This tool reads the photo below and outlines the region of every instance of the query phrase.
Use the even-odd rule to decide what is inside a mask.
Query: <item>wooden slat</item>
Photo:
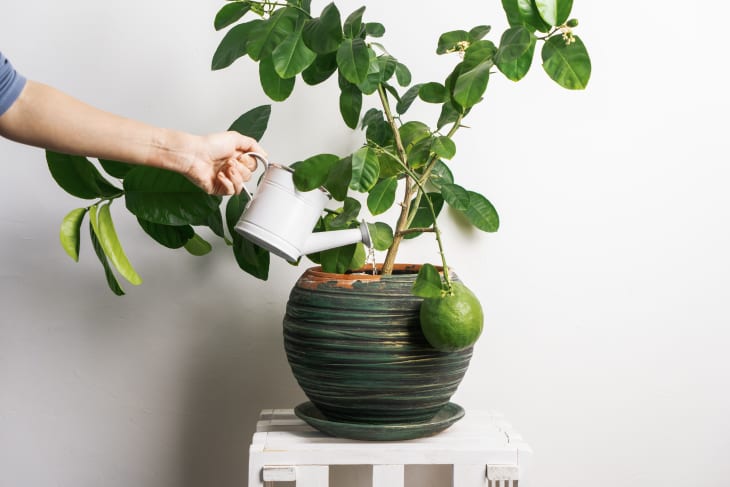
[[[486,464],[455,464],[453,467],[453,481],[452,485],[455,487],[485,487],[487,482],[486,475]]]
[[[372,480],[372,487],[404,487],[404,465],[373,465]]]
[[[296,466],[296,487],[329,487],[329,467],[326,465],[308,465],[304,466]]]

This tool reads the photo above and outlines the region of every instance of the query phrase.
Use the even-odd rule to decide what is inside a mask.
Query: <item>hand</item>
[[[255,152],[265,156],[265,152],[254,139],[233,131],[197,137],[197,146],[192,153],[192,160],[184,173],[186,177],[209,194],[220,195],[239,194],[243,188],[243,182],[249,180],[257,165],[256,159],[245,154]]]

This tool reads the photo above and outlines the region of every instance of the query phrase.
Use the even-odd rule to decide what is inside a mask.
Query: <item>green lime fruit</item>
[[[452,287],[453,293],[434,298],[425,298],[421,305],[420,312],[421,328],[429,344],[440,351],[449,352],[461,350],[471,346],[478,340],[483,328],[483,311],[478,299],[465,285],[459,282],[453,282]]]

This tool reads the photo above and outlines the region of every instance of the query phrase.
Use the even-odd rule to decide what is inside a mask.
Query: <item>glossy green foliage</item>
[[[220,198],[208,195],[180,174],[146,166],[139,166],[132,170],[124,180],[125,200],[127,209],[139,218],[152,222],[167,225],[194,225],[204,221],[220,205]]]
[[[121,194],[122,190],[113,185],[103,177],[96,167],[85,157],[68,155],[48,150],[46,156],[48,167],[53,178],[60,187],[70,194],[80,198],[89,199],[115,197]]]
[[[528,75],[539,43],[543,70],[557,85],[569,89],[585,89],[590,79],[591,63],[584,43],[573,31],[579,23],[570,17],[574,0],[501,0],[510,27],[496,35],[482,18],[469,25],[434,36],[434,44],[424,50],[451,58],[454,66],[442,80],[416,79],[398,54],[398,46],[386,47],[380,43],[386,29],[382,23],[369,19],[366,5],[341,11],[333,1],[317,12],[311,12],[311,0],[240,0],[223,2],[212,23],[222,37],[212,56],[211,69],[224,69],[243,57],[257,64],[262,93],[277,102],[285,101],[304,86],[331,83],[321,88],[333,92],[331,109],[338,109],[345,126],[359,131],[364,140],[346,153],[305,156],[294,165],[294,185],[302,192],[324,187],[341,206],[324,214],[317,231],[357,227],[361,220],[380,215],[396,215],[394,227],[381,221],[369,224],[375,247],[380,251],[395,249],[402,238],[410,239],[425,233],[439,235],[438,218],[444,202],[479,231],[494,232],[499,228],[499,214],[487,197],[456,184],[449,165],[477,164],[481,161],[465,161],[457,151],[454,135],[469,123],[464,121],[487,96],[491,76],[501,74],[515,82]],[[117,294],[123,293],[114,272],[136,283],[138,276],[122,251],[111,218],[109,202],[122,198],[144,231],[160,245],[175,249],[184,248],[193,255],[204,255],[214,248],[195,229],[204,226],[230,246],[241,269],[263,280],[269,276],[270,253],[239,236],[233,229],[248,200],[247,193],[229,198],[222,217],[220,197],[208,196],[180,174],[103,159],[98,162],[106,177],[90,159],[46,151],[50,175],[69,194],[92,201],[89,210],[93,248],[102,263],[109,287]],[[365,252],[361,244],[317,253],[311,257],[327,270],[342,271],[363,265]],[[229,128],[259,140],[265,133],[273,109],[269,104],[244,112]],[[88,209],[78,207],[63,218],[60,235],[63,250],[76,261],[79,257],[80,229]],[[300,137],[320,136],[316,117],[302,118]],[[433,104],[431,119],[418,120],[412,114],[429,112],[415,105]],[[498,135],[487,133],[484,147]]]
[[[383,251],[388,249],[392,245],[394,237],[392,228],[388,224],[381,222],[377,222],[373,224],[369,224],[369,229],[372,240],[373,246],[376,250]]]
[[[228,228],[233,240],[233,251],[235,259],[240,268],[244,271],[259,279],[266,280],[268,277],[270,262],[270,256],[269,252],[255,244],[245,239],[235,231],[234,227],[242,213],[248,200],[247,196],[243,193],[240,195],[232,196],[228,201],[226,208],[226,220]]]
[[[165,225],[151,222],[138,218],[138,222],[141,228],[152,238],[160,244],[168,248],[175,249],[182,247],[192,238],[195,233],[192,226],[188,225]]]
[[[195,232],[194,235],[184,244],[184,248],[192,255],[197,256],[203,256],[211,252],[212,249],[212,245]]]
[[[433,265],[427,263],[422,265],[412,287],[412,291],[414,295],[424,298],[437,298],[441,296],[443,292],[443,287],[440,275],[438,271]]]
[[[262,105],[246,112],[239,117],[228,129],[236,131],[242,134],[253,138],[260,141],[267,128],[271,112],[271,105]]]
[[[591,62],[586,49],[581,39],[577,36],[572,36],[570,44],[557,36],[549,39],[543,47],[542,52],[543,67],[546,73],[557,83],[566,89],[581,90],[586,88],[591,74]]]
[[[496,64],[499,70],[509,79],[513,81],[518,81],[526,75],[532,64],[535,46],[537,41],[535,35],[528,29],[524,26],[520,25],[511,28],[504,32],[501,38],[498,52],[496,58]]]
[[[80,245],[80,229],[83,219],[87,212],[87,208],[79,208],[73,210],[66,215],[62,222],[60,232],[60,238],[61,244],[66,253],[74,260],[78,262]]]

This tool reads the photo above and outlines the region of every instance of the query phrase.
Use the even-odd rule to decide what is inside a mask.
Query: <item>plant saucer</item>
[[[413,423],[379,424],[345,422],[329,420],[322,414],[312,402],[304,402],[296,407],[294,411],[297,416],[315,429],[332,436],[357,440],[380,441],[396,441],[420,438],[433,435],[446,429],[463,417],[465,413],[462,407],[454,403],[448,403],[432,418],[426,421]]]

